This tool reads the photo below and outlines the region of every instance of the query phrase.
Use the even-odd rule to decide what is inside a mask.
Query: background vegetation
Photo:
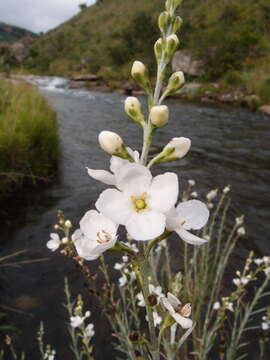
[[[22,38],[29,36],[33,37],[34,35],[35,34],[27,30],[14,26],[10,25],[0,22],[0,42],[14,42],[19,40]]]
[[[0,201],[5,199],[16,190],[21,189],[23,185],[35,184],[41,181],[46,182],[51,175],[55,172],[59,151],[56,118],[55,114],[51,109],[46,100],[34,89],[25,83],[14,84],[0,78],[0,186]]]
[[[83,9],[79,14],[60,26],[37,39],[31,47],[31,59],[26,62],[25,66],[32,71],[39,73],[62,74],[68,74],[76,72],[92,72],[101,74],[107,79],[128,79],[131,62],[135,57],[151,65],[155,65],[152,50],[153,41],[158,36],[156,24],[158,15],[164,4],[164,0],[103,0],[92,6]],[[258,94],[266,101],[270,100],[270,69],[268,65],[270,60],[270,2],[266,0],[185,0],[180,13],[184,20],[181,37],[181,46],[188,49],[205,62],[205,69],[204,74],[200,80],[209,81],[221,81],[232,87],[245,87],[250,91]]]

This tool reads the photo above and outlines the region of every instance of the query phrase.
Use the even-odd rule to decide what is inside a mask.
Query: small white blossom
[[[122,263],[115,263],[114,268],[116,270],[120,270],[118,271],[122,270],[122,269],[125,265]]]
[[[241,284],[241,280],[239,278],[235,278],[234,280],[233,278],[233,282],[238,288]]]
[[[213,309],[215,310],[219,310],[221,307],[220,302],[215,302],[213,305]]]
[[[158,314],[158,313],[154,311],[153,314],[154,322],[154,326],[156,327],[161,324],[162,320],[162,319]],[[146,319],[148,323],[148,318],[146,315]]]
[[[244,221],[244,217],[242,216],[238,217],[236,217],[235,220],[236,224],[240,226],[241,225],[242,225]]]
[[[115,245],[117,238],[117,230],[118,226],[112,221],[101,214],[94,210],[91,210],[86,213],[80,222],[80,229],[76,230],[72,236],[72,240],[74,244],[79,256],[89,261],[97,259],[102,253],[111,248]]]
[[[264,260],[260,258],[256,258],[255,260],[254,258],[254,263],[259,266],[260,265],[264,263]]]
[[[229,190],[231,190],[229,185],[227,186],[223,189],[223,193],[226,194],[229,192],[231,191]]]
[[[268,266],[264,271],[266,276],[269,277],[270,277],[270,266]]]
[[[54,360],[55,358],[56,352],[57,351],[53,350],[48,349],[48,351],[47,349],[44,355],[44,360]]]
[[[88,324],[84,331],[85,336],[91,338],[95,335],[94,326],[91,322],[90,324]]]
[[[170,314],[174,319],[182,328],[187,329],[191,327],[192,327],[192,320],[188,318],[191,316],[191,308],[190,304],[187,304],[183,306],[182,305],[178,298],[177,298],[172,294],[168,292],[167,297],[163,297],[161,300],[164,307],[168,310]]]
[[[270,256],[265,256],[264,255],[263,260],[265,264],[266,265],[270,264]]]
[[[237,229],[237,234],[240,236],[244,236],[246,233],[245,229],[243,226]]]
[[[186,242],[193,245],[200,245],[206,242],[206,240],[194,235],[187,230],[197,230],[201,229],[206,223],[209,217],[209,211],[204,203],[200,201],[196,200],[190,200],[179,204],[176,208],[172,208],[167,214],[167,219],[166,228],[170,231],[174,231]]]
[[[68,238],[66,237],[65,236],[62,240],[62,244],[67,244],[68,242]]]
[[[47,243],[46,245],[48,249],[49,249],[54,252],[55,251],[58,249],[61,244],[60,238],[58,234],[56,233],[51,233],[50,235],[50,239]]]
[[[216,198],[218,190],[219,189],[214,189],[216,190],[211,190],[206,196],[206,197],[208,201],[209,202],[210,202],[215,198]]]
[[[142,292],[141,292],[137,294],[136,297],[138,301],[138,306],[143,307],[145,307],[145,302]]]
[[[194,192],[191,192],[190,196],[194,198],[197,198],[198,197],[198,193],[196,191],[192,191]]]
[[[73,315],[70,319],[70,323],[73,328],[75,328],[80,327],[83,323],[85,319],[85,317],[82,317],[78,315],[74,316]]]
[[[66,220],[65,223],[65,227],[70,229],[72,226],[72,224],[70,220]]]
[[[124,273],[124,275],[118,279],[119,283],[119,286],[122,287],[126,285],[127,283],[127,277]]]
[[[123,255],[125,256],[122,256],[122,260],[125,264],[126,263],[129,261],[129,257],[127,255]]]
[[[213,203],[209,203],[208,201],[207,206],[210,210],[211,209],[214,207]]]
[[[262,330],[267,331],[269,328],[270,330],[270,325],[268,323],[264,322],[262,324]]]
[[[190,187],[196,186],[194,185],[196,184],[195,180],[191,179],[187,181],[189,182],[188,183]]]

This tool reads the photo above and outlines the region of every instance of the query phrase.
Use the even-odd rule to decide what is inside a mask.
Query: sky
[[[41,32],[45,32],[59,25],[80,11],[78,5],[84,3],[90,5],[94,3],[94,0],[0,0],[0,22],[4,22],[13,25],[19,26],[37,33]]]

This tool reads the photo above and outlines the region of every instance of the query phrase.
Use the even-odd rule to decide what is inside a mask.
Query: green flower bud
[[[173,1],[174,0],[166,0],[165,7],[166,10],[169,11],[172,5]]]
[[[171,34],[173,35],[168,36],[166,40],[166,50],[169,57],[172,57],[177,49],[179,45],[179,41],[178,38],[176,34]]]
[[[166,11],[165,11],[160,14],[158,22],[160,31],[162,32],[160,33],[165,33],[167,31],[169,23],[170,16],[168,12]]]
[[[135,81],[143,88],[148,88],[149,86],[149,79],[148,72],[146,67],[142,62],[138,61],[134,61],[131,72],[131,74]]]
[[[150,112],[150,120],[153,125],[157,127],[161,127],[167,124],[169,119],[169,110],[167,106],[165,105],[161,105],[157,106],[153,106]]]
[[[178,72],[173,73],[169,79],[167,87],[165,91],[167,95],[169,95],[175,92],[181,88],[182,88],[185,83],[185,79],[184,74],[182,71],[178,71]]]
[[[181,27],[183,23],[183,21],[181,17],[179,16],[177,16],[174,21],[173,26],[173,32],[175,33],[179,32],[178,31]]]
[[[144,116],[141,109],[141,104],[139,100],[135,97],[128,97],[125,101],[125,110],[126,114],[134,120],[139,123],[143,123],[144,121]]]
[[[157,40],[154,46],[154,49],[157,62],[159,62],[161,58],[162,54],[163,46],[163,42],[161,38]]]

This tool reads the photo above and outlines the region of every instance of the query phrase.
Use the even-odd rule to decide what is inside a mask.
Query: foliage
[[[1,188],[0,193],[0,198],[6,198],[13,191],[22,187],[22,185],[28,184],[35,185],[40,179],[44,181],[55,172],[59,152],[58,147],[58,140],[56,119],[55,114],[51,109],[44,97],[33,88],[28,85],[22,83],[18,84],[14,84],[5,80],[1,79],[0,84],[1,97],[0,102],[0,179]]]

